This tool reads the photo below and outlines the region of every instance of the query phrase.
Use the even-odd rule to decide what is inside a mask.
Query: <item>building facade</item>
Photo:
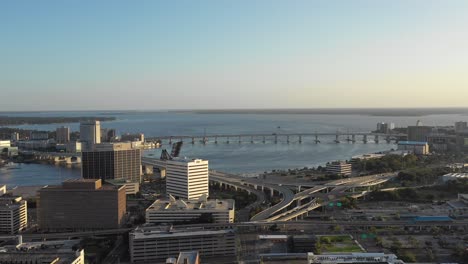
[[[398,142],[398,150],[403,151],[408,151],[414,154],[419,155],[425,155],[429,154],[429,146],[427,142],[409,141],[402,141]]]
[[[61,126],[63,127],[58,127],[56,130],[56,142],[59,144],[65,144],[69,142],[70,142],[70,131],[69,127],[67,127]]]
[[[220,200],[216,199],[212,200],[205,200],[201,199],[198,201],[194,200],[188,201],[172,199],[157,199],[152,205],[146,209],[146,223],[150,224],[171,223],[196,221],[198,219],[204,214],[208,214],[212,216],[213,221],[216,223],[233,223],[235,215],[234,200],[229,199],[225,200]]]
[[[88,122],[84,122],[80,123],[80,141],[83,143],[82,148],[86,150],[91,150],[94,144],[99,144],[101,141],[101,134],[100,121],[90,121]]]
[[[86,151],[82,152],[82,177],[86,179],[101,179],[104,181],[108,179],[113,179],[128,180],[137,182],[141,182],[141,150],[131,148],[131,143],[103,143],[101,144],[96,144],[92,151]]]
[[[428,140],[428,136],[430,136],[433,128],[429,126],[408,126],[407,130],[408,134],[408,138],[407,136],[408,141],[427,142]]]
[[[28,224],[27,219],[27,202],[20,197],[15,197],[2,195],[0,198],[0,233],[7,234],[16,234],[27,227]]]
[[[63,182],[61,186],[48,186],[39,190],[38,209],[38,222],[39,226],[42,230],[61,231],[108,229],[120,228],[123,223],[126,211],[126,196],[124,187],[117,188],[113,186],[103,185],[100,179],[74,179]]]
[[[208,161],[199,159],[175,159],[173,160],[168,160],[166,164],[166,193],[175,197],[188,200],[197,199],[203,195],[207,197],[209,196],[209,176]]]
[[[135,181],[125,180],[121,179],[117,180],[111,180],[107,179],[106,182],[107,183],[116,186],[121,187],[122,185],[125,189],[126,193],[126,195],[134,195],[138,193],[139,191],[140,183]]]
[[[332,162],[327,164],[326,167],[326,172],[330,174],[336,175],[340,175],[347,176],[351,175],[352,171],[352,164],[346,162],[340,161],[335,161],[337,162]]]
[[[152,228],[138,228],[129,234],[130,254],[132,263],[157,263],[162,262],[168,258],[176,256],[183,251],[198,251],[201,259],[208,257],[224,257],[235,256],[236,252],[236,236],[234,230],[230,229],[218,230],[188,229],[173,229],[163,230]]]

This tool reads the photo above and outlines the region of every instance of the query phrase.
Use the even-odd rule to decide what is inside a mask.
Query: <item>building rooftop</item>
[[[112,142],[113,143],[105,143],[95,144],[92,151],[111,151],[128,150],[132,150],[132,144],[129,142],[120,142],[116,143]]]
[[[427,142],[415,141],[399,141],[398,144],[401,145],[419,145],[424,146],[422,145],[427,145]]]
[[[170,226],[165,226],[161,227],[138,227],[130,233],[130,236],[136,239],[164,238],[183,237],[192,236],[215,235],[231,234],[235,231],[232,229],[214,230],[210,230],[202,228],[187,228],[175,229]]]
[[[413,220],[417,222],[440,222],[453,221],[453,219],[447,216],[418,216],[413,219]]]
[[[180,157],[176,157],[178,158],[173,158],[172,160],[168,160],[167,163],[187,163],[185,164],[192,163],[201,163],[208,162],[208,160],[198,159],[191,159],[186,157],[182,158]]]
[[[39,192],[45,191],[81,191],[85,190],[94,191],[106,191],[111,190],[124,189],[124,186],[106,185],[102,185],[102,179],[85,179],[79,178],[77,179],[70,179],[63,182],[62,181],[62,185],[49,185],[44,187],[39,190]]]
[[[203,199],[186,201],[181,199],[167,198],[169,199],[159,199],[154,202],[151,206],[146,209],[146,211],[178,211],[201,210],[230,210],[234,209],[234,200],[230,199],[224,200],[212,199],[214,200],[205,200]]]
[[[0,248],[0,263],[43,263],[66,264],[72,263],[74,261],[80,256],[84,257],[84,251],[80,250],[75,250],[74,247],[79,244],[80,240],[65,240],[61,241],[33,242],[21,243],[14,245],[10,245]]]

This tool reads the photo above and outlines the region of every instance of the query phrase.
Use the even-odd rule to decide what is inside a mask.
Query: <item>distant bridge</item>
[[[295,142],[302,143],[305,138],[312,138],[314,143],[321,143],[321,138],[326,137],[334,137],[333,143],[337,143],[344,142],[355,143],[359,141],[365,143],[369,142],[371,140],[376,143],[378,143],[383,140],[389,143],[393,141],[396,142],[407,137],[407,135],[399,133],[393,134],[366,132],[317,132],[315,133],[260,133],[230,134],[198,135],[178,135],[154,137],[150,137],[146,138],[146,141],[167,141],[171,144],[175,141],[188,141],[193,144],[197,143],[201,143],[205,144],[209,142],[217,143],[239,143],[248,142],[252,143],[259,142],[265,143],[270,142],[278,143],[279,142],[293,143]]]

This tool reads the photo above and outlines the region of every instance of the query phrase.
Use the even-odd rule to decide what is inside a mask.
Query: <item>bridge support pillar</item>
[[[352,143],[355,143],[356,141],[356,136],[354,133],[352,136]]]
[[[278,142],[278,137],[279,136],[275,135],[274,142],[276,145]]]
[[[217,137],[218,136],[215,136],[215,140],[214,143],[217,144],[218,144]]]
[[[375,143],[379,143],[379,136],[377,135],[375,135],[374,140]]]
[[[274,194],[274,189],[270,189],[270,194],[273,198]]]
[[[195,144],[195,138],[193,136],[192,139],[191,143],[194,144]]]
[[[315,138],[315,142],[316,144],[320,143],[319,138],[318,140],[318,136],[316,133]]]
[[[389,143],[391,143],[391,139],[390,136],[387,136],[386,138],[386,142]]]
[[[265,136],[263,136],[263,141],[262,141],[265,145],[266,141]]]
[[[298,142],[301,143],[302,143],[302,135],[299,135],[299,139]]]
[[[363,138],[363,142],[366,143],[368,142],[367,137],[367,135],[364,135]]]
[[[170,137],[169,140],[169,144],[172,144],[172,137]]]
[[[240,135],[239,138],[238,143],[240,144],[242,142],[241,137]]]
[[[288,134],[287,136],[287,143],[289,144],[290,143],[289,136]]]
[[[253,144],[254,143],[254,139],[252,135],[251,137],[251,143]]]
[[[230,143],[229,138],[228,136],[227,139],[226,143],[229,144]]]

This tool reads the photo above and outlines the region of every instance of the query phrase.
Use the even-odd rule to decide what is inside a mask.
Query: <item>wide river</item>
[[[0,113],[0,115],[19,116],[114,116],[117,120],[100,123],[103,128],[115,128],[118,134],[142,132],[147,137],[174,135],[195,135],[257,133],[277,134],[286,133],[343,132],[364,132],[375,130],[377,122],[393,122],[398,127],[404,127],[415,124],[419,120],[428,125],[452,125],[456,121],[468,119],[466,115],[451,114],[447,115],[403,116],[338,115],[316,114],[209,114],[162,112],[36,112],[32,113]],[[249,138],[239,145],[233,137],[230,144],[221,143],[226,139],[219,139],[219,144],[209,143],[205,145],[198,143],[193,145],[189,142],[185,142],[182,148],[181,156],[209,159],[211,168],[228,172],[244,174],[252,174],[274,169],[283,169],[322,165],[329,161],[349,159],[355,155],[389,150],[397,146],[382,141],[378,144],[371,142],[364,144],[360,142],[354,144],[346,143],[337,144],[333,143],[334,138],[321,138],[322,144],[315,144],[312,137],[306,137],[301,144],[293,137],[288,145],[284,140],[275,144],[271,141],[263,144],[259,138],[252,145]],[[80,170],[68,169],[64,167],[34,164],[24,164],[14,167],[0,169],[0,184],[7,184],[11,187],[17,185],[32,185],[55,184],[67,178],[80,177]],[[80,128],[78,123],[70,124],[22,125],[16,127],[43,130],[52,130],[61,125],[69,126],[74,132]],[[161,149],[149,150],[143,154],[159,157]]]

